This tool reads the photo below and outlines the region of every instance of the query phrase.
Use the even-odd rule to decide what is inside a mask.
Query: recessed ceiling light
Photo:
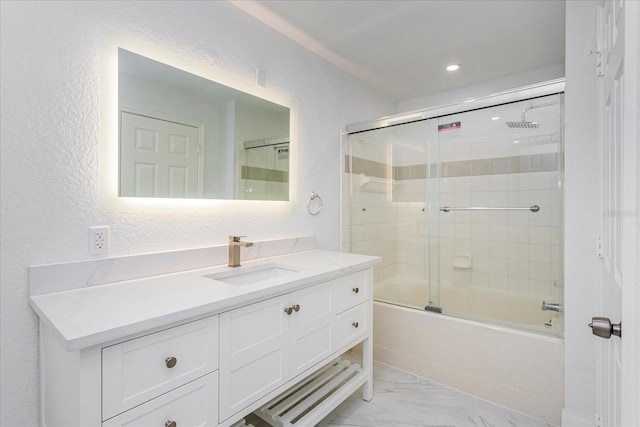
[[[498,120],[501,118],[497,116],[495,116],[490,119],[494,121],[496,120]]]
[[[514,139],[513,144],[517,144],[521,141],[518,140],[515,140]]]
[[[460,68],[460,64],[450,64],[452,65],[448,65],[446,68],[447,71],[455,71],[459,69]]]

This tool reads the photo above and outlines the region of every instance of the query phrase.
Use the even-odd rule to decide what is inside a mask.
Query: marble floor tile
[[[548,427],[552,425],[443,386],[430,381],[379,363],[374,363],[374,399],[370,402],[364,402],[357,392],[324,419],[318,426],[322,427],[344,426],[411,427]]]
[[[319,423],[317,427],[334,427],[338,426],[349,427],[552,427],[553,425],[507,409],[380,363],[374,362],[374,396],[371,402],[364,402],[359,391],[352,395]],[[246,419],[256,427],[268,427],[270,426],[253,414]],[[359,362],[359,356],[351,355],[349,358]]]

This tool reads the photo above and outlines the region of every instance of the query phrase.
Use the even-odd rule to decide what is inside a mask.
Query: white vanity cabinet
[[[363,342],[362,367],[351,363],[349,378],[337,381],[317,404],[308,399],[297,410],[312,404],[311,416],[297,424],[310,427],[362,385],[364,400],[371,400],[372,366],[371,318],[372,314],[372,257],[336,254],[335,259],[356,258],[362,267],[331,267],[332,253],[318,252],[329,260],[325,269],[301,279],[283,280],[259,292],[227,287],[223,292],[237,292],[238,298],[220,297],[202,308],[196,304],[190,317],[167,316],[166,321],[134,312],[145,307],[147,301],[130,299],[143,294],[139,288],[129,291],[126,284],[34,298],[31,303],[41,318],[40,326],[42,425],[49,427],[149,426],[168,427],[208,426],[231,427],[253,410],[265,417],[264,405],[303,381],[307,389],[315,378],[328,378],[330,369],[339,370],[347,361],[335,362],[340,355],[358,343]],[[176,282],[175,295],[204,291],[207,296],[218,283],[203,279],[205,287],[189,287],[189,281]],[[124,311],[122,318],[152,319],[153,330],[143,327],[129,328],[126,320],[111,321],[119,314],[115,306]],[[69,307],[83,307],[84,312],[78,316]],[[82,331],[91,328],[101,334],[97,337]],[[155,301],[168,306],[171,301],[159,297]],[[114,323],[122,325],[117,328],[106,326]],[[151,310],[161,311],[155,304]]]
[[[96,346],[74,352],[66,352],[46,329],[41,336],[42,419],[45,426],[105,426],[146,425],[217,426],[219,316],[215,315],[160,331],[132,338],[118,343]]]
[[[243,410],[289,381],[300,381],[306,372],[313,373],[313,367],[321,367],[323,361],[327,363],[371,333],[369,322],[371,311],[371,284],[370,271],[366,270],[328,281],[274,298],[220,314],[221,333],[220,338],[220,402],[219,413],[221,422]]]
[[[333,349],[333,330],[334,316],[332,308],[331,288],[330,284],[321,284],[237,309],[221,314],[220,359],[220,422],[238,412],[292,378],[330,355]]]

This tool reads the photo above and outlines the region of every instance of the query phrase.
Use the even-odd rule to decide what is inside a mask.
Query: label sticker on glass
[[[449,131],[449,130],[460,129],[461,127],[461,121],[456,121],[458,122],[454,122],[438,125],[438,132]]]
[[[281,148],[277,148],[277,158],[282,159],[288,158],[289,153],[289,149],[288,147],[285,147]]]

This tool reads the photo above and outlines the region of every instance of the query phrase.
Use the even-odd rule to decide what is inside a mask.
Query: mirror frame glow
[[[147,209],[160,210],[198,210],[214,206],[221,211],[236,211],[240,208],[255,207],[257,203],[264,209],[278,211],[290,211],[295,204],[297,171],[295,157],[297,150],[296,142],[297,116],[292,100],[280,93],[264,87],[259,87],[252,81],[239,79],[237,75],[221,69],[215,69],[153,45],[121,35],[112,33],[105,35],[101,48],[100,69],[100,197],[104,211],[135,211]],[[118,89],[118,48],[123,49],[182,70],[203,78],[218,82],[229,87],[283,106],[290,109],[290,124],[289,201],[215,199],[119,197],[119,116]]]

